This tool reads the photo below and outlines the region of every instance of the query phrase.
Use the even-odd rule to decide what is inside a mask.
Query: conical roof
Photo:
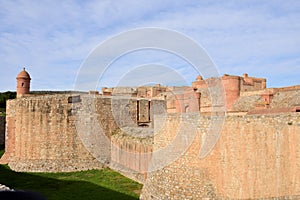
[[[23,70],[18,74],[17,79],[20,78],[27,79],[31,79],[29,74],[25,69],[24,67]]]

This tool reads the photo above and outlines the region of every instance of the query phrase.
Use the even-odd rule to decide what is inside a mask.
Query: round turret
[[[240,96],[240,77],[237,76],[225,75],[222,77],[222,81],[224,88],[225,92],[226,108],[229,109],[230,109],[235,102]]]
[[[203,80],[202,76],[199,75],[196,77],[196,81],[200,81]]]
[[[16,78],[17,80],[17,98],[18,98],[24,95],[25,94],[29,94],[30,88],[30,81],[31,79],[29,74],[25,69],[24,67],[23,69],[18,75]]]

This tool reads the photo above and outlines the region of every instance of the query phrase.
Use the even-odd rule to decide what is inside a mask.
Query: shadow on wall
[[[54,178],[43,177],[43,174],[39,175],[34,175],[27,173],[23,173],[11,171],[6,165],[0,165],[0,182],[8,187],[16,190],[33,191],[41,194],[49,200],[60,200],[93,199],[125,199],[132,200],[137,198],[106,188],[97,185],[89,182],[83,181],[75,181],[54,179]]]
[[[5,143],[5,129],[6,119],[5,115],[2,115],[1,111],[0,114],[0,145],[4,145]]]
[[[1,145],[0,143],[0,160],[3,154],[4,154],[5,146],[6,145]]]

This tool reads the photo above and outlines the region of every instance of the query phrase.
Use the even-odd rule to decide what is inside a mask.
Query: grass
[[[16,190],[34,191],[40,193],[50,200],[66,200],[70,199],[74,200],[78,199],[105,199],[127,199],[129,200],[138,199],[142,185],[131,180],[123,176],[118,173],[108,169],[98,170],[91,170],[78,172],[62,173],[32,173],[14,172],[6,165],[0,165],[0,183]],[[0,150],[0,158],[1,156],[4,150]]]

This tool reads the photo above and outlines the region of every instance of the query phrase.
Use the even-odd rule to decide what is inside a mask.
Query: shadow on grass
[[[64,200],[89,199],[126,199],[130,200],[133,199],[137,199],[137,198],[109,189],[100,186],[86,181],[80,181],[62,180],[40,176],[27,173],[15,172],[9,169],[9,167],[5,165],[0,165],[0,183],[5,185],[16,190],[32,191],[37,192],[41,194],[45,197],[50,200]]]
[[[4,153],[5,147],[5,145],[0,145],[0,159]]]

